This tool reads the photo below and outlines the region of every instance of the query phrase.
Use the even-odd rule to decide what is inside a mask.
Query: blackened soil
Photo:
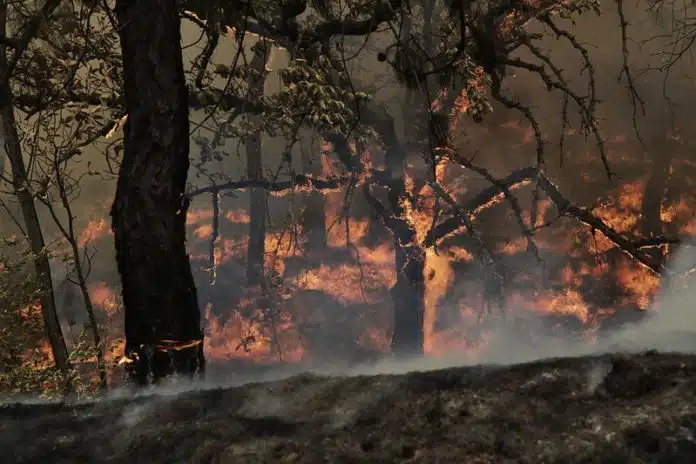
[[[0,408],[0,463],[150,463],[368,463],[410,462],[415,463],[696,463],[696,356],[654,353],[549,360],[509,367],[469,367],[403,375],[341,378],[304,375],[274,382],[164,396],[107,401],[86,405],[10,405]]]

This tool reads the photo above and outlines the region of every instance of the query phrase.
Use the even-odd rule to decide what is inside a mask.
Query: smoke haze
[[[659,296],[644,318],[611,330],[598,331],[595,341],[579,340],[565,331],[549,328],[544,315],[516,309],[516,301],[509,305],[509,320],[487,330],[485,342],[478,349],[453,350],[446,355],[434,355],[402,362],[383,360],[359,366],[337,365],[313,365],[310,370],[316,374],[339,375],[388,374],[475,364],[512,364],[553,357],[578,356],[598,352],[653,349],[696,353],[696,316],[691,298],[696,289],[683,289],[683,278],[663,279]],[[576,29],[580,43],[587,43],[597,81],[597,90],[604,131],[610,139],[620,138],[626,142],[610,145],[609,158],[620,163],[628,158],[640,167],[627,163],[624,181],[643,177],[652,161],[662,155],[666,133],[676,124],[686,124],[693,109],[685,105],[669,106],[663,95],[663,77],[657,73],[636,74],[636,84],[648,110],[646,116],[638,115],[638,127],[646,142],[641,146],[633,132],[634,104],[623,84],[617,84],[622,55],[615,4],[605,6],[605,15],[599,18],[591,14],[579,20]],[[616,185],[606,181],[592,140],[568,142],[568,160],[561,166],[553,147],[558,143],[560,98],[548,92],[537,77],[519,71],[508,79],[508,90],[534,109],[545,134],[549,135],[549,173],[571,199],[582,205],[590,205],[615,191]],[[530,165],[536,157],[534,144],[523,143],[524,131],[502,133],[497,124],[520,119],[518,115],[496,107],[490,125],[467,125],[458,142],[479,152],[477,160],[496,175],[502,176],[517,168]],[[630,23],[630,66],[635,69],[659,65],[658,53],[670,41],[669,28],[645,11],[646,5],[641,3],[626,5]],[[299,364],[279,367],[270,371],[240,375],[231,367],[211,365],[208,380],[193,387],[184,383],[156,389],[158,395],[175,394],[195,388],[216,388],[250,381],[271,380],[305,371],[307,366]],[[83,220],[100,215],[106,219],[114,183],[94,181],[84,185],[82,199],[76,205]],[[545,41],[557,66],[574,76],[573,85],[585,92],[586,80],[581,72],[583,64],[571,46],[549,38]],[[404,120],[411,115],[402,108],[403,92],[395,85],[378,88],[377,101],[387,106],[403,133],[409,133]],[[92,265],[94,280],[116,281],[112,242],[109,238],[98,242],[98,254]],[[673,101],[691,101],[694,90],[690,78],[690,66],[683,65],[667,83]],[[244,170],[244,145],[231,140],[226,147],[231,154],[215,167],[236,180]],[[390,73],[383,63],[377,63],[376,52],[353,65],[355,70],[371,73],[357,76],[366,82],[390,81]],[[696,252],[691,246],[682,246],[670,259],[668,267],[675,276],[683,274],[696,265]],[[264,166],[271,171],[280,164],[285,142],[265,137],[263,146]],[[260,396],[257,402],[249,404],[250,411],[268,411],[277,407],[288,413],[291,403],[278,404]],[[481,218],[481,228],[490,234],[499,233],[502,213],[492,213]],[[467,192],[475,193],[489,184],[472,173],[464,173],[461,181]],[[224,209],[232,212],[248,207],[248,195],[244,193],[223,200]],[[272,200],[270,216],[279,221],[290,211],[290,200]],[[455,281],[446,288],[449,293],[474,287],[474,283],[457,279],[455,274]],[[217,50],[218,60],[225,63],[234,53],[233,45],[228,44]],[[96,152],[83,155],[94,169],[103,168],[103,161]],[[265,86],[268,94],[281,88],[278,76],[272,74]],[[438,302],[438,313],[457,312],[456,302]],[[126,426],[136,423],[143,410],[129,411],[123,418]],[[184,32],[185,43],[195,42],[199,32],[193,29]],[[198,198],[192,204],[192,209],[209,207],[209,198]],[[681,159],[694,160],[693,150],[678,153]],[[297,148],[292,162],[299,171],[301,157]],[[199,147],[192,142],[192,159],[200,156]],[[284,67],[284,56],[279,54],[274,68]],[[117,398],[131,394],[117,389],[110,397]],[[204,183],[192,169],[190,181]],[[4,215],[0,221],[3,229],[11,229]],[[206,241],[191,236],[192,247]],[[244,264],[232,263],[231,276]],[[563,261],[565,255],[562,251],[550,260]],[[193,47],[186,52],[189,60],[198,51]],[[665,34],[669,36],[646,43],[648,39]],[[51,224],[45,210],[42,218],[45,224]],[[47,225],[47,232],[56,233],[55,227]],[[238,289],[218,297],[223,300]],[[375,39],[374,49],[379,50],[379,39]],[[528,194],[523,200],[525,208],[529,202]],[[198,284],[205,287],[206,281],[199,278]],[[355,399],[356,404],[364,405],[363,399]],[[192,120],[200,120],[201,116],[193,114]],[[606,38],[596,31],[607,31]]]

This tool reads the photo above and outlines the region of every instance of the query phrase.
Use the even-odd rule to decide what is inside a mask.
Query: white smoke
[[[472,357],[470,353],[449,353],[443,356],[425,357],[404,362],[384,361],[372,366],[357,368],[353,373],[371,374],[384,373],[401,373],[475,364],[486,364],[509,365],[551,358],[584,356],[618,351],[627,353],[654,350],[665,352],[696,353],[696,285],[689,288],[688,283],[693,280],[692,271],[696,266],[696,247],[685,245],[673,254],[667,265],[666,276],[662,278],[657,304],[648,309],[647,315],[639,322],[628,324],[601,337],[594,344],[583,340],[570,340],[554,334],[550,334],[541,327],[543,316],[525,318],[526,329],[542,334],[532,343],[522,337],[514,325],[502,324],[490,333],[486,345]],[[537,331],[535,325],[540,325]]]
[[[193,383],[175,379],[161,386],[148,388],[135,393],[128,389],[114,389],[108,394],[107,399],[120,399],[138,397],[171,398],[193,390],[204,390],[238,386],[252,382],[274,382],[308,370],[317,375],[340,376],[395,374],[480,364],[509,365],[551,358],[582,356],[612,352],[638,352],[652,350],[667,352],[696,353],[696,309],[693,302],[696,297],[696,289],[687,287],[691,269],[696,267],[696,248],[683,245],[673,256],[667,266],[669,278],[664,278],[658,300],[660,308],[650,308],[646,317],[640,322],[629,324],[603,337],[594,344],[579,340],[570,340],[554,335],[541,336],[531,345],[528,339],[519,338],[519,331],[509,323],[496,328],[489,334],[485,347],[472,356],[470,352],[453,352],[440,356],[426,356],[405,361],[386,359],[367,365],[360,365],[352,368],[324,366],[304,370],[302,366],[290,366],[250,377],[221,375],[210,365],[210,373],[205,381]],[[257,414],[288,412],[288,408],[301,407],[303,401],[299,398],[292,404],[286,402],[282,404],[263,393],[265,389],[258,389],[259,395],[248,404],[247,409]],[[606,366],[602,365],[588,371],[588,389],[594,389],[606,374]],[[146,408],[124,412],[124,425],[147,414]],[[535,319],[526,319],[525,323],[528,330]],[[26,400],[31,403],[38,403],[35,398]],[[538,316],[536,322],[541,323],[543,316]]]

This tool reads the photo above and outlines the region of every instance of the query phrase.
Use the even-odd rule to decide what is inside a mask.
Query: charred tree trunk
[[[205,309],[208,311],[213,311],[213,304],[215,289],[217,275],[216,250],[219,234],[220,223],[219,219],[220,215],[220,209],[219,205],[220,201],[220,194],[216,187],[211,194],[212,199],[211,203],[213,216],[212,219],[212,231],[209,240],[208,267],[208,284]]]
[[[424,339],[425,287],[424,279],[425,253],[416,243],[406,246],[398,244],[395,248],[395,261],[397,269],[397,279],[390,292],[394,308],[394,322],[392,340],[392,352],[398,356],[418,355],[423,354]],[[399,242],[398,236],[394,242]]]
[[[641,210],[640,232],[646,238],[662,237],[665,233],[662,217],[662,207],[666,195],[671,173],[671,166],[679,148],[681,148],[676,140],[664,140],[664,133],[659,133],[655,141],[652,156],[652,168],[644,189]],[[645,249],[645,253],[651,257],[655,263],[664,264],[666,257],[661,247]],[[677,231],[669,231],[668,235],[674,233],[678,235]],[[669,276],[663,277],[669,281]],[[669,284],[664,287],[669,288]]]
[[[3,138],[5,152],[11,169],[13,191],[19,202],[26,229],[26,234],[33,257],[33,264],[41,294],[40,301],[44,325],[51,347],[56,367],[61,370],[68,371],[70,367],[68,352],[57,314],[49,259],[45,249],[45,242],[37,212],[34,198],[28,184],[28,179],[14,113],[13,96],[8,73],[8,61],[5,47],[0,47],[0,121],[1,127],[0,134]],[[7,7],[4,1],[0,8],[0,35],[6,36]]]
[[[405,152],[398,139],[393,117],[386,115],[376,127],[386,147],[385,160],[387,173],[388,213],[393,219],[392,226],[385,220],[385,225],[392,232],[395,256],[396,282],[390,290],[394,313],[392,341],[391,345],[393,354],[401,356],[419,355],[423,353],[424,341],[425,293],[425,251],[417,241],[416,232],[410,223],[402,219],[405,213],[402,203],[407,195],[404,179],[406,162]]]
[[[410,226],[391,230],[394,235],[395,265],[397,277],[396,282],[390,290],[394,311],[394,320],[392,340],[392,352],[398,356],[418,355],[423,354],[424,340],[425,288],[424,272],[425,268],[425,251],[417,243],[415,230]],[[405,152],[398,141],[393,119],[389,119],[384,125],[380,133],[386,145],[385,162],[389,176],[388,183],[388,196],[390,212],[396,217],[401,218],[405,214],[401,202],[406,196],[406,189],[404,181],[406,162]],[[412,113],[416,99],[413,91],[406,89],[406,97],[402,111],[404,125],[413,119]],[[410,20],[406,19],[401,37],[408,38],[410,33]],[[411,132],[411,127],[404,126],[405,135]]]
[[[264,188],[250,188],[250,211],[249,240],[247,254],[247,281],[250,286],[262,284],[264,277],[265,242],[266,228],[265,220],[267,211],[267,195]],[[251,73],[248,83],[248,97],[250,101],[257,101],[263,96],[265,80],[265,66],[270,46],[262,38],[252,47],[254,53],[251,63]],[[249,119],[255,131],[246,139],[247,161],[247,177],[253,181],[263,179],[262,164],[262,135],[260,127],[261,115],[251,115]]]
[[[175,373],[192,377],[203,370],[203,338],[197,294],[185,245],[185,224],[188,202],[184,194],[189,166],[189,142],[188,97],[183,66],[179,15],[176,0],[155,0],[148,2],[117,0],[115,10],[123,57],[125,98],[128,119],[124,127],[124,152],[119,174],[115,200],[111,211],[118,270],[121,277],[125,316],[126,356],[131,362],[128,369],[130,380],[138,384],[145,384]]]
[[[651,173],[646,183],[641,208],[641,232],[646,238],[655,237],[663,235],[663,224],[661,216],[661,209],[670,176],[670,169],[672,161],[674,157],[671,147],[666,148],[663,140],[658,152],[653,156]]]
[[[305,242],[304,246],[307,253],[311,255],[321,255],[327,247],[327,230],[325,207],[326,209],[326,203],[324,195],[319,191],[312,190],[304,195],[303,202],[302,225],[305,237]],[[311,155],[303,152],[302,157],[302,169],[306,173],[318,176],[322,175],[322,162],[313,162]]]
[[[416,241],[415,231],[410,227],[392,228],[394,239],[396,282],[390,290],[394,313],[394,320],[392,340],[392,352],[398,356],[418,355],[423,353],[424,339],[425,291],[424,271],[425,267],[425,252]],[[391,146],[387,149],[386,162],[390,177],[388,189],[388,194],[390,214],[398,218],[402,217],[404,213],[400,200],[405,197],[404,174],[405,160],[398,146]]]
[[[387,187],[389,198],[388,209],[372,196],[366,183],[364,190],[367,200],[393,236],[395,252],[395,266],[397,279],[390,292],[393,303],[393,314],[392,353],[399,357],[423,354],[424,342],[425,287],[424,273],[425,265],[425,250],[417,242],[416,231],[403,217],[404,211],[400,201],[406,197],[406,190],[404,180],[406,158],[404,149],[397,136],[393,117],[377,107],[363,108],[362,122],[373,127],[380,136],[386,148],[386,164],[387,176],[380,183]],[[327,133],[327,141],[331,142],[344,165],[353,173],[360,172],[360,163],[357,156],[353,156],[349,148],[348,140],[342,135]],[[408,25],[402,29],[402,37],[408,37]],[[340,77],[334,75],[335,82],[340,82]],[[340,60],[333,62],[340,69]],[[324,52],[329,52],[328,46]]]
[[[397,138],[393,118],[385,114],[379,121],[374,117],[373,123],[376,130],[380,135],[386,147],[385,159],[388,175],[379,182],[388,189],[388,207],[372,196],[368,183],[364,186],[365,198],[392,235],[395,253],[396,283],[389,289],[393,305],[393,328],[391,346],[393,355],[399,356],[422,355],[424,346],[425,286],[425,250],[417,241],[416,229],[403,217],[405,212],[401,201],[406,198],[406,190],[404,180],[404,174],[406,160],[403,149]]]

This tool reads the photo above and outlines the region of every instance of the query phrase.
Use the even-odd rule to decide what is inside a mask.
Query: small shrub
[[[97,349],[91,339],[86,328],[82,328],[72,340],[70,358],[72,369],[66,373],[55,369],[51,350],[45,334],[39,299],[39,289],[31,271],[31,255],[12,239],[0,239],[0,396],[7,398],[26,396],[39,396],[51,399],[61,398],[68,392],[79,398],[91,397],[99,392],[99,370],[103,369],[107,373],[114,367],[112,362],[99,365],[96,360]]]

